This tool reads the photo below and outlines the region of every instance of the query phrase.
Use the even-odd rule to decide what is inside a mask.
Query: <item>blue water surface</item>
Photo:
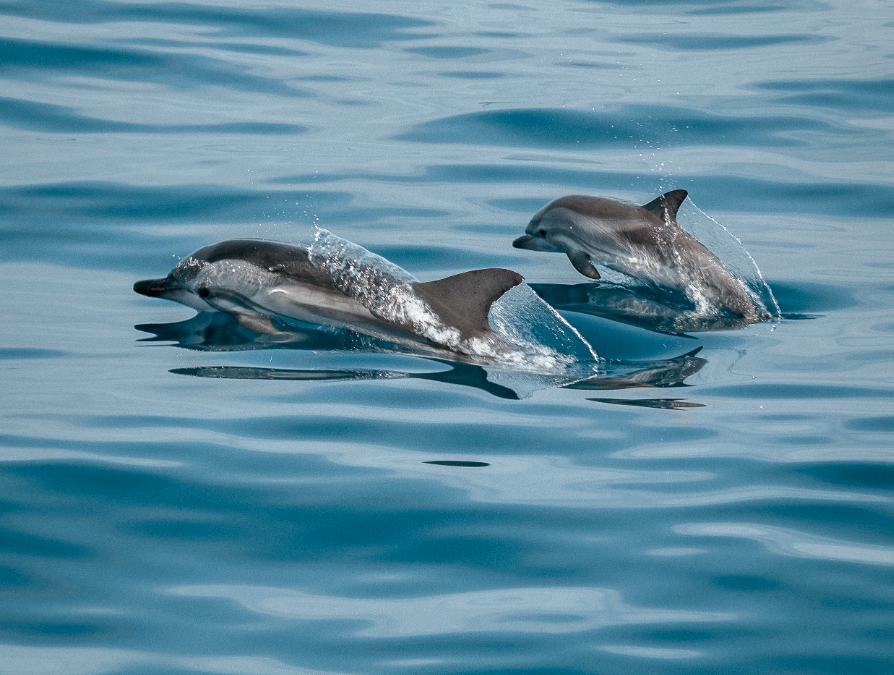
[[[741,0],[466,3],[334,0],[324,6],[282,0],[185,2],[8,0],[0,4],[0,504],[0,673],[54,675],[192,673],[271,675],[393,674],[894,673],[894,60],[894,14],[889,3]],[[769,282],[786,319],[735,330],[679,335],[570,310],[563,313],[606,362],[600,384],[559,386],[461,363],[365,350],[344,336],[309,331],[300,345],[278,345],[232,321],[132,293],[134,280],[165,275],[180,257],[201,246],[236,236],[309,241],[317,224],[429,280],[479,267],[509,267],[534,284],[568,287],[585,282],[564,256],[511,248],[535,210],[564,193],[598,194],[643,203],[675,187],[741,239]]]

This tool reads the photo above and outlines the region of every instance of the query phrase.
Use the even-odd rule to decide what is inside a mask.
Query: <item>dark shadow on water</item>
[[[603,403],[639,407],[646,407],[660,409],[679,410],[689,408],[704,407],[706,405],[692,402],[688,402],[684,399],[674,398],[631,399],[593,398],[588,398],[587,400]]]
[[[425,461],[422,463],[442,466],[476,468],[490,466],[490,464],[485,462],[449,460],[434,460],[432,461]]]
[[[322,381],[384,379],[407,376],[405,374],[391,371],[371,369],[347,370],[315,370],[283,369],[256,367],[213,366],[211,367],[193,367],[170,369],[170,373],[215,379],[287,380],[300,381]]]
[[[242,326],[233,316],[225,313],[200,313],[189,320],[171,323],[136,325],[136,329],[154,336],[139,341],[172,343],[176,346],[196,351],[229,352],[268,349],[339,352],[396,353],[412,354],[438,366],[437,370],[416,372],[376,369],[293,369],[241,366],[204,366],[172,369],[171,373],[207,378],[257,380],[327,381],[350,381],[396,379],[418,379],[475,388],[502,399],[517,400],[523,396],[511,386],[512,378],[502,384],[490,380],[488,368],[473,364],[414,354],[406,348],[347,330],[330,331],[298,326],[276,324],[283,332],[273,335],[258,333]],[[688,353],[671,359],[632,362],[608,361],[601,363],[599,374],[585,379],[553,380],[546,378],[534,388],[556,387],[589,390],[615,390],[646,387],[662,388],[687,386],[683,380],[700,370],[708,361],[697,356],[700,347]],[[529,391],[531,379],[524,372],[518,376],[522,391]]]
[[[170,373],[210,378],[231,379],[318,381],[396,379],[422,379],[476,388],[503,399],[517,400],[521,397],[510,388],[487,381],[487,371],[480,366],[432,359],[434,361],[450,366],[450,370],[420,373],[371,369],[344,370],[288,369],[219,366],[171,369]]]
[[[0,348],[0,361],[9,360],[22,360],[41,359],[58,358],[67,356],[67,353],[63,351],[37,348]]]

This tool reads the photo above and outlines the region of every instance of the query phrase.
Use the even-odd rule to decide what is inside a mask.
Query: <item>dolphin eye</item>
[[[210,290],[206,287],[202,287],[198,289],[197,294],[198,294],[200,298],[207,298],[210,294]]]
[[[543,228],[542,228],[538,230],[538,234],[541,236],[546,236],[546,230]]]

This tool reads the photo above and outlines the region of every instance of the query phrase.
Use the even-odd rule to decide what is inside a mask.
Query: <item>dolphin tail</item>
[[[477,336],[490,332],[488,316],[491,305],[506,292],[524,281],[521,275],[511,270],[496,268],[469,271],[442,279],[425,283],[415,282],[412,285],[414,291],[438,316],[443,323],[457,328],[464,338]]]
[[[150,297],[164,297],[167,292],[171,290],[167,282],[167,278],[162,278],[158,279],[151,279],[138,281],[134,283],[133,290],[138,293]]]
[[[671,191],[661,195],[654,200],[641,207],[648,210],[664,220],[666,213],[669,222],[675,222],[678,209],[689,193],[686,190],[679,189]]]

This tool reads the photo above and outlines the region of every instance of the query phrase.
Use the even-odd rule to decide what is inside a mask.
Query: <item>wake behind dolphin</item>
[[[725,312],[739,318],[746,324],[772,318],[758,295],[727,269],[716,256],[678,224],[676,218],[679,207],[689,194],[684,190],[673,190],[642,206],[607,198],[571,195],[550,202],[534,215],[523,235],[513,242],[514,247],[538,251],[566,253],[573,266],[582,274],[593,279],[602,278],[595,265],[601,265],[644,284],[655,291],[676,293],[691,304],[696,314],[703,315]]]
[[[201,248],[180,261],[165,278],[135,282],[133,290],[146,296],[171,299],[201,311],[222,311],[233,315],[243,326],[260,333],[285,334],[291,321],[337,328],[346,327],[381,340],[403,345],[410,344],[422,352],[444,354],[536,372],[553,372],[586,364],[592,373],[597,357],[583,338],[524,284],[521,275],[506,269],[474,270],[431,282],[420,282],[402,268],[356,245],[319,228],[313,244],[307,247],[260,240],[231,240]]]

